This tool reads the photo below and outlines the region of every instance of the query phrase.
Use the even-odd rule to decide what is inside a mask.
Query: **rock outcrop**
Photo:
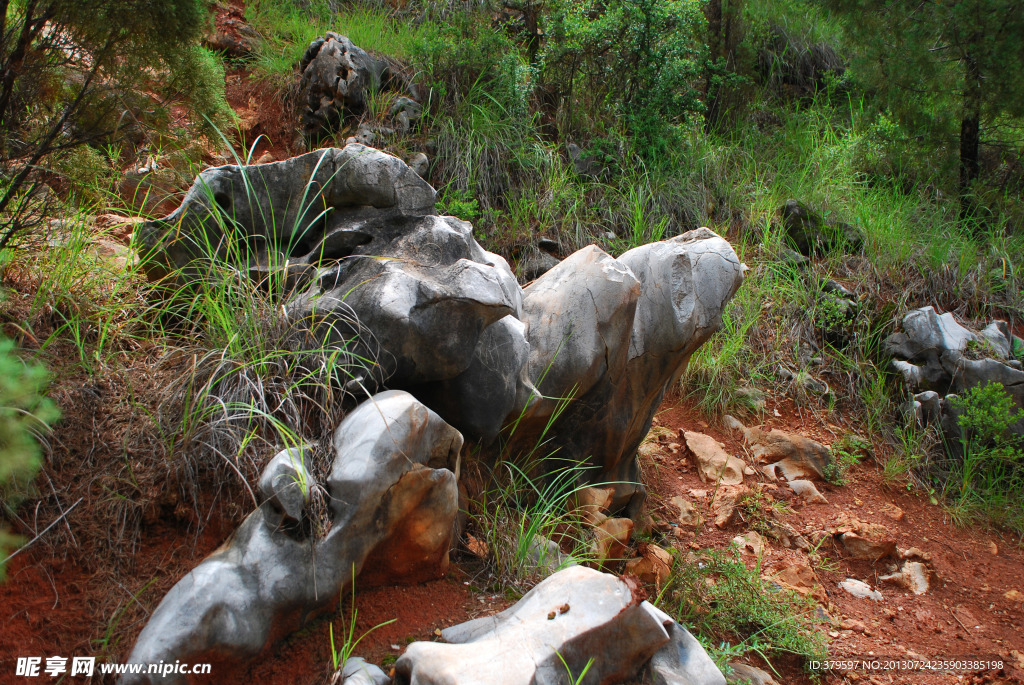
[[[743,268],[729,244],[706,228],[631,250],[617,259],[592,245],[574,253],[522,289],[504,259],[481,248],[468,222],[434,214],[434,190],[401,160],[358,143],[278,162],[246,167],[228,166],[203,171],[175,213],[141,227],[140,242],[151,275],[185,288],[219,264],[276,289],[284,316],[313,344],[347,355],[351,381],[367,395],[389,388],[358,406],[336,429],[331,477],[316,484],[309,448],[287,449],[269,463],[259,485],[266,500],[226,544],[174,587],[155,612],[132,653],[132,661],[202,661],[206,657],[244,662],[330,604],[356,572],[365,581],[417,580],[443,573],[457,510],[458,454],[464,435],[475,442],[484,461],[514,460],[540,478],[571,465],[577,485],[595,484],[608,490],[599,515],[635,514],[645,498],[635,456],[666,390],[677,381],[694,351],[720,327],[722,310],[741,283]],[[634,673],[669,635],[662,620],[615,588],[606,590],[623,603],[619,619],[651,639],[603,657],[596,674]],[[628,518],[606,518],[597,523],[600,559],[621,557],[633,526]],[[572,637],[556,620],[548,637],[580,655],[612,633],[598,622],[591,637]],[[329,531],[319,536],[305,518],[314,488],[323,487],[331,504]],[[556,676],[548,645],[542,672]],[[406,672],[441,677],[410,665]],[[466,653],[481,654],[480,645],[466,646]],[[539,664],[522,662],[523,673]]]
[[[939,314],[929,306],[908,313],[903,319],[902,330],[891,335],[884,343],[884,351],[892,357],[891,368],[902,375],[908,388],[916,393],[912,406],[917,420],[923,425],[939,419],[951,444],[959,443],[959,431],[951,403],[945,399],[948,395],[959,394],[971,388],[998,382],[1013,399],[1018,408],[1024,408],[1024,369],[1018,356],[1024,349],[1024,341],[1012,335],[1005,321],[994,321],[980,331],[972,331],[958,323],[951,313]],[[1020,420],[1012,429],[1015,434],[1024,436],[1024,420]]]
[[[388,391],[368,399],[342,421],[333,437],[334,460],[325,483],[316,483],[302,448],[285,451],[273,459],[260,483],[265,502],[243,522],[230,540],[178,582],[164,598],[141,633],[127,661],[133,663],[207,662],[244,663],[259,654],[269,643],[297,629],[315,615],[336,605],[338,596],[351,582],[353,573],[377,582],[401,581],[416,582],[441,575],[446,570],[458,506],[456,479],[462,436],[406,392]],[[314,536],[303,520],[303,504],[314,487],[325,488],[331,507],[330,529],[323,537]],[[146,675],[124,677],[123,683],[151,683]],[[158,682],[179,682],[172,676]]]

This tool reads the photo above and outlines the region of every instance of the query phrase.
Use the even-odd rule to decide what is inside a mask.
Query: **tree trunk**
[[[964,93],[964,108],[961,122],[960,139],[960,174],[959,178],[960,216],[962,220],[974,214],[974,205],[970,194],[973,181],[979,176],[980,169],[979,160],[980,133],[981,85],[980,71],[976,61],[969,55],[966,60],[966,85]]]

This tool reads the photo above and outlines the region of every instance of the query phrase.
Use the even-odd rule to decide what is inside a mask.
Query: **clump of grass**
[[[827,640],[820,626],[816,603],[811,599],[778,587],[761,578],[760,559],[749,569],[737,549],[732,551],[708,550],[676,559],[668,583],[656,601],[659,607],[693,630],[704,645],[711,645],[709,652],[721,669],[730,661],[754,652],[768,662],[780,658],[796,658],[807,668],[810,662],[824,658],[828,654]]]
[[[546,477],[530,476],[529,471],[509,461],[501,461],[492,473],[489,485],[469,503],[469,530],[485,546],[487,567],[493,584],[505,590],[521,595],[560,566],[561,558],[548,558],[547,541],[554,541],[562,549],[569,548],[566,558],[571,557],[574,563],[586,562],[591,556],[590,547],[591,536],[578,515],[567,508],[567,501],[584,486],[577,485],[588,469],[585,465],[575,463],[552,467],[552,463],[560,461],[553,456],[546,458]]]

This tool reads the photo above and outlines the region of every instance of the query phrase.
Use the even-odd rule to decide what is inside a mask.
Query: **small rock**
[[[744,424],[734,417],[728,414],[723,416],[722,421],[723,426],[727,429],[734,432],[743,433],[747,430]]]
[[[595,540],[592,546],[592,555],[596,562],[602,566],[609,561],[623,560],[633,529],[633,520],[626,518],[610,518],[594,527]]]
[[[336,682],[340,685],[387,685],[391,683],[391,679],[383,670],[359,657],[350,657],[340,671],[339,678]]]
[[[648,543],[642,546],[641,557],[631,560],[625,565],[625,573],[636,576],[643,582],[661,587],[668,578],[671,572],[672,556],[669,552],[654,544]]]
[[[408,157],[406,164],[419,176],[424,179],[427,179],[429,172],[429,160],[426,154],[419,152]]]
[[[867,631],[866,626],[861,621],[850,618],[841,621],[840,628],[844,630],[851,630],[855,632],[864,633]]]
[[[712,510],[715,515],[715,525],[719,528],[725,528],[732,520],[735,514],[738,503],[748,494],[749,490],[743,486],[722,486],[719,489],[711,505]]]
[[[801,557],[795,559],[784,561],[773,567],[763,578],[779,586],[793,591],[801,595],[808,596],[823,604],[827,602],[827,595],[819,583],[816,575],[805,558]]]
[[[701,481],[708,483],[720,483],[724,485],[737,485],[743,482],[743,470],[746,465],[743,461],[728,454],[722,444],[707,435],[687,430],[684,434],[686,445],[695,462]]]
[[[688,500],[680,496],[677,496],[670,499],[670,504],[679,509],[678,521],[681,526],[698,526],[700,523],[700,516],[694,505]]]
[[[1004,598],[1012,602],[1019,602],[1024,601],[1024,595],[1019,590],[1013,589],[1004,594]]]
[[[990,541],[989,544],[989,552],[993,555],[998,555],[999,551],[998,547],[995,542]]]
[[[731,662],[729,665],[732,670],[731,674],[727,677],[727,684],[732,685],[779,685],[767,672],[760,669],[746,664]]]
[[[812,481],[799,479],[790,481],[788,485],[796,495],[804,498],[809,504],[820,503],[828,503],[827,499],[819,492]]]
[[[257,159],[256,164],[267,164],[276,161],[274,155],[270,151],[266,151]]]
[[[904,517],[904,511],[899,507],[891,503],[887,503],[882,506],[882,511],[886,516],[895,521],[901,521]]]
[[[839,536],[840,542],[850,557],[857,559],[868,559],[875,561],[896,554],[896,543],[891,540],[875,540],[867,538],[852,532],[846,532]]]
[[[879,580],[892,582],[910,591],[916,595],[922,595],[928,592],[929,586],[929,572],[927,567],[920,562],[906,562],[899,572],[880,577]]]
[[[761,558],[764,553],[764,540],[756,531],[749,531],[748,532],[737,536],[732,539],[732,543],[736,545],[743,554],[751,553],[754,557]]]
[[[848,578],[838,584],[839,587],[855,597],[863,599],[870,599],[874,601],[880,601],[882,598],[882,594],[880,591],[871,589],[870,585],[859,580]]]
[[[596,526],[608,518],[606,514],[614,496],[614,490],[610,488],[586,487],[576,491],[568,497],[566,505],[569,510],[579,516],[589,525]]]

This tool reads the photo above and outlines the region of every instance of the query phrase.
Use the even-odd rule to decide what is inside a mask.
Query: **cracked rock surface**
[[[576,565],[549,576],[510,608],[494,616],[477,619],[441,631],[446,643],[418,642],[411,644],[396,664],[395,682],[400,685],[465,685],[502,683],[506,685],[553,685],[566,682],[566,672],[578,677],[592,660],[583,683],[615,683],[634,677],[651,661],[660,674],[678,674],[678,678],[664,678],[659,682],[711,685],[725,682],[717,668],[693,637],[661,611],[635,597],[632,585],[615,576]],[[698,679],[684,680],[685,675],[698,675]]]
[[[398,581],[417,582],[442,575],[446,569],[458,504],[456,475],[463,436],[406,392],[387,390],[362,403],[341,422],[333,437],[334,461],[324,486],[331,504],[331,527],[323,537],[312,536],[308,528],[287,523],[291,500],[271,496],[242,523],[228,543],[197,566],[168,592],[139,636],[129,658],[131,664],[183,661],[243,664],[256,656],[270,643],[301,627],[312,617],[335,606],[340,593],[351,583],[353,573],[381,582]],[[270,463],[271,475],[263,480],[274,487],[293,464],[303,464],[302,456],[285,452]],[[142,675],[122,678],[122,683],[185,682],[182,676],[169,676],[161,680]]]

